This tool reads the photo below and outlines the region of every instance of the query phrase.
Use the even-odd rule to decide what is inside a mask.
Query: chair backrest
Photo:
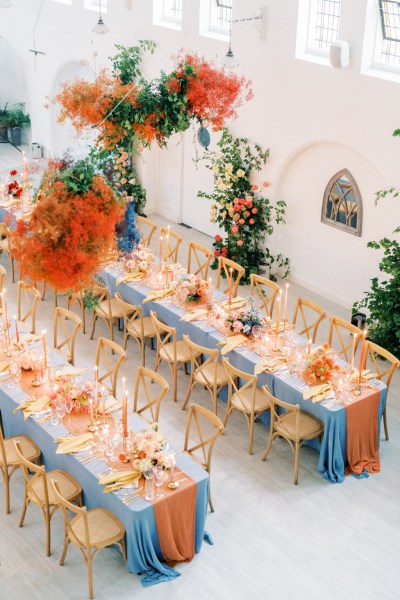
[[[265,277],[252,273],[250,276],[250,293],[253,297],[257,294],[261,302],[260,305],[260,309],[265,311],[266,315],[272,318],[276,298],[280,291],[279,285]]]
[[[330,316],[330,324],[328,338],[328,343],[342,358],[348,362],[350,362],[351,358],[353,342],[354,338],[351,334],[356,334],[356,340],[355,351],[356,351],[360,340],[362,336],[362,332],[359,328],[343,319],[335,316]]]
[[[230,402],[232,395],[236,393],[236,398],[239,402],[243,411],[249,412],[248,404],[243,393],[251,389],[252,399],[250,411],[252,412],[255,410],[256,390],[258,379],[257,375],[253,375],[242,371],[231,365],[228,359],[222,356],[222,361],[228,377],[228,402]],[[241,387],[239,381],[244,380],[245,382]]]
[[[7,458],[5,448],[3,432],[2,425],[0,421],[0,454],[1,462],[6,473],[8,473],[7,466]]]
[[[207,280],[209,268],[210,263],[213,255],[210,249],[202,245],[192,241],[188,241],[188,263],[187,272],[192,273],[202,279]]]
[[[178,253],[180,245],[184,239],[181,236],[172,230],[165,227],[160,227],[160,235],[162,235],[164,239],[163,254],[163,260],[172,260],[173,264],[178,262]],[[168,240],[168,253],[167,250],[167,235],[169,235]]]
[[[218,360],[220,353],[218,349],[213,349],[199,345],[191,340],[188,335],[183,335],[183,339],[187,345],[190,351],[191,363],[191,372],[199,374],[201,373],[204,384],[208,387],[213,387],[217,385],[217,379],[218,373],[217,369],[218,365]]]
[[[140,243],[147,247],[150,245],[151,239],[153,235],[157,228],[157,224],[151,219],[138,215],[136,217],[136,222],[140,235]]]
[[[0,223],[0,237],[1,239],[6,238],[7,242],[7,247],[6,252],[7,252],[11,255],[12,250],[12,246],[11,241],[13,232],[11,228],[5,224],[4,223]]]
[[[37,305],[41,298],[40,292],[33,286],[23,281],[18,281],[18,307],[17,311],[18,317],[18,321],[24,322],[24,323],[31,319],[31,326],[30,333],[36,333],[36,317]]]
[[[105,318],[112,318],[112,313],[110,293],[107,287],[100,284],[96,282],[93,286],[92,290],[92,294],[96,301],[97,305],[96,307],[99,312],[104,315]],[[100,310],[100,304],[103,304]]]
[[[163,377],[157,373],[145,367],[141,366],[137,370],[135,385],[133,411],[142,416],[150,423],[158,422],[161,402],[162,398],[169,392],[169,385]],[[148,412],[151,416],[150,420],[143,414]]]
[[[159,320],[155,312],[151,311],[150,314],[156,333],[157,345],[157,353],[159,354],[162,348],[167,356],[169,361],[175,363],[177,359],[176,344],[176,329],[167,325]],[[171,346],[167,347],[167,344],[172,344]]]
[[[197,404],[191,404],[189,410],[184,445],[184,450],[200,462],[204,469],[210,474],[211,462],[214,445],[216,440],[224,432],[224,427],[222,422],[212,411]]]
[[[326,313],[319,305],[307,299],[299,297],[296,300],[292,324],[296,327],[296,332],[300,335],[304,335],[314,343],[315,341],[319,325],[322,320],[326,318]]]
[[[75,313],[67,309],[60,307],[56,307],[54,314],[54,347],[65,355],[71,364],[74,365],[74,358],[75,339],[78,332],[82,327],[82,319]],[[63,351],[67,346],[67,352]]]
[[[49,500],[46,474],[46,470],[44,466],[40,466],[28,460],[23,454],[21,444],[17,439],[13,441],[14,448],[22,469],[24,477],[26,490],[29,490],[36,503],[47,508],[49,507]],[[41,485],[43,489],[43,498],[41,498],[37,495],[34,483],[37,481],[41,481]],[[31,477],[28,474],[33,473]]]
[[[61,510],[63,516],[65,531],[70,539],[79,547],[84,547],[86,551],[86,557],[90,551],[91,547],[87,511],[86,506],[80,507],[66,500],[61,494],[58,487],[57,480],[52,477],[50,479],[50,485],[57,501],[58,506]],[[84,540],[78,539],[70,523],[68,516],[68,511],[71,511],[74,515],[79,515],[83,518],[84,528],[83,526]]]
[[[393,354],[371,341],[367,341],[365,347],[365,351],[363,364],[363,368],[370,367],[371,371],[377,373],[377,378],[383,381],[389,389],[393,375],[396,369],[400,367],[400,362]],[[378,361],[379,358],[383,360]]]
[[[98,382],[105,386],[114,396],[116,395],[117,383],[117,378],[119,369],[126,359],[126,352],[119,344],[106,338],[100,337],[98,340],[95,363],[98,368]],[[113,355],[113,351],[117,356]]]
[[[218,256],[218,264],[217,281],[216,288],[219,290],[221,289],[222,283],[223,274],[225,274],[227,286],[226,289],[221,290],[226,293],[228,292],[229,288],[230,269],[232,269],[233,286],[232,287],[232,295],[234,298],[237,294],[239,284],[241,278],[245,272],[245,270],[242,266],[235,262],[222,256]]]
[[[144,338],[143,314],[141,305],[134,305],[127,302],[123,300],[119,292],[116,292],[114,296],[123,313],[124,325],[124,330],[126,331],[128,326],[137,319],[141,320],[137,322],[140,323],[141,334],[141,338]]]
[[[282,418],[289,412],[295,413],[295,439],[291,441],[300,441],[300,406],[297,404],[290,404],[279,399],[272,395],[268,387],[265,384],[262,388],[269,403],[270,407],[270,435],[279,424]]]
[[[4,266],[2,265],[0,265],[0,294],[3,290],[3,287],[6,276],[6,270]],[[1,299],[0,301],[0,306],[1,304]]]

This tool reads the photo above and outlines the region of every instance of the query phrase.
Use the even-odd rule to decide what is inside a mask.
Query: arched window
[[[362,223],[362,203],[360,191],[351,173],[346,169],[342,169],[331,178],[325,190],[322,209],[322,222],[361,237]]]

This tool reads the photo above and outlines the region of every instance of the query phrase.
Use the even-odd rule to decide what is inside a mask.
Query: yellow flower
[[[238,177],[243,177],[245,175],[245,171],[242,169],[238,169],[236,173]]]

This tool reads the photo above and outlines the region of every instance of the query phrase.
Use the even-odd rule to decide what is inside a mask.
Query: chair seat
[[[178,362],[189,362],[191,358],[191,352],[188,346],[183,340],[176,341],[176,357]],[[162,359],[172,363],[174,362],[174,344],[175,343],[171,342],[164,345],[160,350],[160,356]]]
[[[300,411],[299,436],[301,440],[311,439],[321,434],[324,428],[320,421],[308,414]],[[276,425],[275,430],[280,434],[287,438],[294,440],[296,439],[296,416],[295,412],[289,412],[280,416],[279,421]]]
[[[111,298],[110,303],[111,314],[110,316],[108,302],[109,301],[105,300],[99,303],[94,309],[95,313],[100,316],[104,316],[107,318],[123,318],[123,313],[122,309],[115,298]]]
[[[156,337],[156,331],[152,322],[151,317],[146,316],[142,318],[143,323],[144,337],[147,338]],[[135,337],[141,338],[142,334],[140,321],[142,320],[139,318],[131,322],[127,328],[127,332]]]
[[[252,406],[252,391],[250,387],[242,392],[237,392],[233,394],[231,402],[234,407],[239,410],[250,413]],[[260,388],[256,388],[255,397],[255,403],[254,408],[255,412],[262,412],[270,408],[269,403],[262,389]]]
[[[121,522],[108,511],[102,508],[94,508],[87,512],[90,542],[91,546],[103,547],[119,540],[124,536],[125,530]],[[73,533],[76,537],[80,545],[84,546],[85,542],[84,519],[82,515],[78,515],[70,521],[70,526]],[[72,537],[70,541],[74,541]]]
[[[54,470],[46,472],[46,480],[48,492],[49,505],[57,504],[55,496],[50,484],[50,479],[56,480],[59,490],[63,497],[69,501],[77,497],[82,491],[80,484],[70,475],[64,471],[60,470]],[[43,481],[41,477],[31,482],[28,488],[27,493],[28,497],[33,503],[38,504],[38,499],[41,505],[45,503]]]
[[[33,462],[39,458],[41,454],[40,448],[36,445],[34,441],[27,436],[21,434],[8,438],[4,440],[4,445],[5,449],[6,459],[8,466],[16,466],[20,464],[20,462],[15,452],[13,442],[15,441],[20,443],[22,452],[25,457],[30,461]],[[0,454],[0,465],[3,465],[1,453]]]
[[[194,373],[194,380],[199,383],[203,385],[214,385],[214,366],[212,363],[208,363],[201,371]],[[218,386],[222,386],[228,383],[228,377],[225,369],[221,363],[217,363],[217,370],[216,383]]]

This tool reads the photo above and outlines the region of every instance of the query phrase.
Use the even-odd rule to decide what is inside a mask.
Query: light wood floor
[[[343,484],[333,485],[324,481],[316,471],[317,455],[312,449],[301,449],[299,486],[293,486],[293,458],[287,443],[276,441],[266,463],[260,461],[267,437],[267,429],[258,423],[255,429],[254,456],[247,455],[248,433],[244,419],[235,414],[231,415],[226,432],[215,448],[212,480],[215,513],[207,516],[207,529],[215,541],[213,547],[206,544],[191,563],[177,566],[182,575],[173,582],[147,588],[141,587],[139,576],[128,573],[120,555],[114,550],[105,550],[94,561],[95,598],[99,600],[120,599],[170,598],[200,600],[212,598],[238,600],[250,598],[277,600],[398,600],[400,591],[400,446],[400,411],[399,406],[400,378],[396,373],[388,410],[391,441],[381,441],[381,473],[363,480],[348,477]],[[45,558],[44,526],[39,512],[30,506],[23,529],[17,528],[23,490],[22,476],[18,473],[12,479],[12,514],[4,515],[4,487],[0,483],[0,600],[75,600],[87,598],[86,570],[76,550],[70,548],[65,567],[59,567],[58,562],[62,548],[63,530],[60,516],[56,515],[52,523],[52,557]],[[180,410],[189,379],[180,373],[178,403],[173,403],[170,394],[164,401],[160,415],[160,424],[165,435],[176,449],[182,447],[187,413]],[[329,302],[329,289],[324,299],[292,284],[290,299],[290,315],[296,295],[300,294],[319,302],[329,314],[337,314],[349,318],[350,313]],[[77,364],[92,368],[96,344],[87,335],[80,335],[77,351]],[[131,389],[140,354],[132,341],[128,346],[129,356],[122,370]],[[50,295],[38,308],[38,329],[52,330],[53,303]],[[1,145],[0,150],[0,173],[14,166],[14,151]],[[171,227],[182,232],[185,237],[210,245],[213,240],[194,230],[188,230],[171,223]],[[15,313],[16,287],[7,279],[11,315]],[[210,407],[209,397],[199,389],[191,399]],[[100,322],[96,330],[96,338],[107,332]],[[323,341],[328,331],[324,322],[319,339]],[[153,352],[147,354],[149,367],[153,361]],[[169,372],[161,367],[161,373],[170,380]],[[219,414],[223,416],[224,404],[219,402]],[[7,265],[7,257],[1,257],[1,264]],[[152,215],[160,224],[166,220]],[[117,342],[123,338],[118,332]]]

